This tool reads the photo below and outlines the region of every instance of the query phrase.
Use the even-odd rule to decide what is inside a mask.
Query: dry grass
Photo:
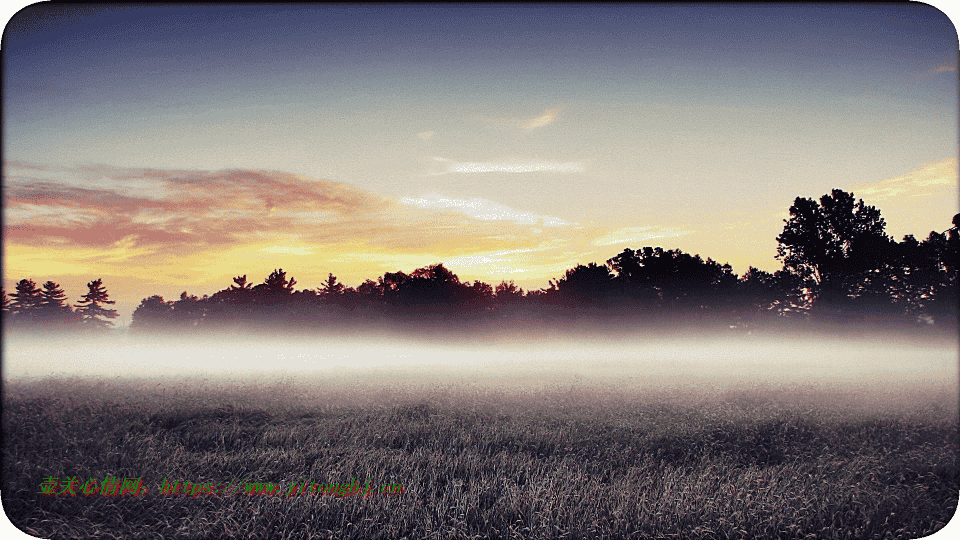
[[[956,388],[906,389],[870,397],[856,390],[805,386],[706,391],[677,388],[631,389],[575,385],[506,390],[465,382],[419,387],[393,379],[360,381],[343,378],[296,384],[257,385],[75,380],[7,381],[4,390],[3,505],[12,523],[35,536],[60,538],[633,538],[920,538],[940,530],[953,516],[959,495]],[[403,495],[361,497],[209,496],[165,496],[158,493],[162,481],[227,483],[233,480],[280,483],[285,495],[293,482],[342,483],[403,483]],[[139,497],[43,497],[38,487],[48,477],[102,480],[106,476],[142,478],[151,491]]]

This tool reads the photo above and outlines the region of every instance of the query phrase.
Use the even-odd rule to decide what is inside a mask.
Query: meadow
[[[381,370],[362,375],[344,370],[306,379],[42,378],[5,379],[3,398],[3,507],[12,523],[30,535],[49,538],[774,538],[919,538],[935,533],[954,517],[959,493],[957,381],[874,386],[858,383],[797,382],[732,384],[597,382],[570,376],[499,379],[449,375],[425,378],[411,370]],[[106,477],[139,478],[149,491],[141,495],[45,496],[40,487],[49,478],[103,481]],[[403,493],[377,496],[286,496],[292,484],[305,482],[403,485]],[[161,494],[164,481],[224,485],[233,481],[280,484],[277,495],[208,493],[192,496]]]

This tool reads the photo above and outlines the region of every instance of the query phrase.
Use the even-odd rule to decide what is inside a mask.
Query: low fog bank
[[[910,383],[958,384],[958,348],[956,339],[908,339],[896,334],[855,338],[805,334],[773,336],[717,333],[605,338],[494,340],[415,340],[390,337],[315,338],[274,334],[238,334],[213,338],[148,336],[118,332],[103,336],[55,338],[5,333],[3,380],[81,377],[87,379],[209,380],[229,384],[257,381],[325,381],[337,376],[366,381],[407,379],[429,384],[450,381],[480,383],[490,386],[576,384],[646,387],[695,387],[704,389],[746,385],[820,384],[888,387]]]
[[[698,410],[706,414],[724,413],[759,421],[794,415],[854,421],[880,417],[953,424],[960,413],[960,387],[955,379],[914,379],[878,382],[869,378],[828,380],[750,379],[709,379],[693,376],[608,375],[584,376],[576,373],[513,371],[499,367],[483,372],[468,373],[455,369],[405,368],[339,369],[305,375],[276,372],[267,377],[246,376],[206,377],[202,374],[183,377],[64,377],[13,378],[4,381],[5,403],[40,400],[55,408],[105,407],[109,410],[138,410],[152,414],[158,411],[208,411],[213,414],[249,411],[297,417],[307,411],[332,413],[345,409],[410,408],[440,414],[465,410],[534,419],[545,415],[586,414],[605,419],[612,411],[650,406],[667,413]]]

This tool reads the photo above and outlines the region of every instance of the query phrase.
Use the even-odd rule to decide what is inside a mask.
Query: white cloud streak
[[[259,251],[269,253],[280,254],[303,255],[310,255],[314,254],[313,250],[309,248],[299,247],[293,247],[275,246],[260,249]]]
[[[560,111],[560,107],[557,108],[549,109],[539,116],[521,124],[522,128],[528,131],[534,129],[548,125],[556,119]]]
[[[616,244],[637,244],[660,238],[667,238],[681,236],[692,233],[689,231],[667,228],[660,228],[649,226],[639,227],[621,228],[594,240],[594,245],[601,246]]]
[[[520,267],[526,262],[523,256],[519,257],[515,254],[529,253],[535,250],[529,249],[503,251],[483,253],[457,257],[449,259],[445,264],[451,268],[475,270],[480,269],[497,275],[510,274],[521,274],[527,271]]]
[[[941,162],[929,164],[921,169],[896,177],[866,184],[855,186],[852,190],[855,196],[866,201],[882,201],[893,198],[908,196],[914,197],[941,194],[945,195],[956,191],[958,179],[958,165],[955,157]]]
[[[424,209],[453,210],[473,218],[483,220],[506,220],[521,224],[528,224],[542,226],[557,226],[572,225],[572,223],[555,217],[518,210],[495,202],[480,198],[464,199],[450,198],[435,194],[431,194],[420,198],[405,197],[400,199],[401,203]]]
[[[500,162],[456,162],[442,157],[433,157],[435,161],[444,163],[448,166],[444,172],[430,173],[434,175],[439,175],[451,173],[473,173],[496,172],[518,173],[533,172],[576,173],[583,172],[584,168],[581,162],[524,162],[520,163]]]
[[[494,118],[480,117],[477,119],[491,125],[507,127],[513,129],[518,128],[524,131],[529,131],[546,126],[552,123],[559,117],[562,107],[557,107],[546,110],[537,117],[524,119],[515,117],[501,118]]]

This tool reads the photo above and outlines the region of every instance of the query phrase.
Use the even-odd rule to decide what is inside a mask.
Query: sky
[[[12,17],[3,34],[3,288],[10,293],[21,278],[61,283],[73,303],[100,277],[126,325],[140,300],[152,295],[213,294],[243,274],[256,284],[281,267],[304,288],[317,288],[330,272],[350,287],[391,272],[442,262],[463,280],[508,281],[536,290],[578,264],[602,263],[628,247],[663,246],[730,264],[741,275],[751,266],[775,272],[777,239],[795,197],[817,198],[838,187],[879,208],[894,238],[946,230],[958,208],[958,39],[951,19],[928,5],[789,5],[389,6],[34,6]]]

